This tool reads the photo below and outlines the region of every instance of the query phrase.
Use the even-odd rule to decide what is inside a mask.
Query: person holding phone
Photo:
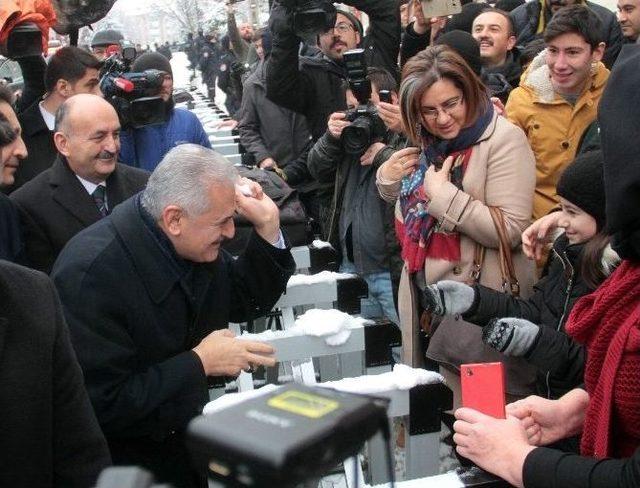
[[[445,279],[463,282],[476,278],[487,287],[501,289],[502,282],[498,250],[500,239],[488,207],[497,207],[504,220],[504,231],[513,249],[512,257],[523,294],[529,294],[534,277],[534,268],[517,247],[521,232],[529,225],[535,181],[535,160],[522,131],[497,114],[481,81],[459,55],[446,45],[430,46],[409,61],[404,69],[400,92],[400,109],[403,125],[412,143],[419,147],[395,152],[377,171],[377,183],[381,196],[386,200],[396,202],[396,231],[401,244],[404,266],[398,298],[400,319],[403,331],[403,360],[414,367],[423,365],[425,357],[420,338],[421,307],[418,299],[427,285]],[[441,365],[441,370],[454,390],[454,404],[459,404],[459,364],[501,360],[499,355],[481,343],[479,328],[455,317],[445,317],[435,331],[423,320],[430,337],[427,356]],[[521,360],[507,361],[508,393],[521,397],[531,392],[534,374]],[[485,255],[481,263],[478,259],[478,253]]]

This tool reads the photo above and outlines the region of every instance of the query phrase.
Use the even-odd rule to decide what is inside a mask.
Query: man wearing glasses
[[[397,72],[397,62],[400,39],[400,18],[398,4],[393,0],[348,0],[348,4],[366,13],[370,21],[369,33],[364,37],[361,22],[347,10],[339,10],[334,28],[317,36],[316,42],[319,52],[313,56],[298,56],[299,45],[302,40],[294,33],[292,13],[283,6],[275,3],[270,15],[269,26],[273,36],[273,43],[271,59],[267,68],[267,97],[277,104],[306,116],[308,125],[314,142],[326,132],[328,117],[332,113],[346,109],[344,80],[346,76],[346,69],[342,59],[345,52],[360,46],[366,49],[367,66],[383,68],[395,76]]]

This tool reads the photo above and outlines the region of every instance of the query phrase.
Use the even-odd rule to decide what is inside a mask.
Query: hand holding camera
[[[346,114],[343,112],[335,112],[330,115],[328,123],[328,131],[334,138],[339,139],[341,138],[343,129],[351,124],[346,119]]]

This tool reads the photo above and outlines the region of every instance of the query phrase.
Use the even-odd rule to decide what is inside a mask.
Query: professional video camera
[[[361,155],[375,142],[383,139],[387,131],[385,124],[380,118],[374,104],[370,102],[371,92],[371,84],[367,77],[367,68],[364,56],[364,49],[353,49],[344,53],[343,59],[347,67],[349,87],[358,101],[358,107],[345,111],[345,120],[352,123],[342,131],[342,141],[345,152],[349,154]]]
[[[159,95],[164,79],[164,73],[155,69],[151,69],[136,73],[129,72],[131,63],[136,58],[136,52],[134,47],[127,43],[121,43],[122,54],[112,53],[105,61],[100,73],[100,87],[105,99],[113,105],[120,119],[123,128],[138,128],[165,122],[165,103]]]
[[[313,36],[325,32],[334,27],[336,20],[337,12],[332,2],[325,0],[283,0],[282,2],[285,7],[293,12],[293,25],[296,35],[302,37]]]

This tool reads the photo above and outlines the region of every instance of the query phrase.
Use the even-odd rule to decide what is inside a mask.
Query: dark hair
[[[601,20],[590,8],[580,4],[576,4],[562,8],[555,13],[545,29],[543,38],[546,44],[563,34],[572,33],[580,35],[593,49],[597,48],[600,43],[604,42],[603,27]]]
[[[541,52],[545,49],[545,42],[543,39],[537,38],[528,43],[521,49],[518,61],[521,67],[523,68],[532,62],[535,57]]]
[[[85,75],[86,70],[91,68],[99,70],[103,64],[93,54],[73,46],[70,46],[59,49],[51,58],[47,66],[45,74],[45,87],[48,92],[52,92],[59,80],[63,79],[70,83],[75,83]]]
[[[420,105],[423,94],[435,83],[443,79],[448,79],[463,93],[464,101],[467,108],[467,122],[475,121],[481,114],[484,109],[488,99],[487,90],[480,79],[459,54],[447,45],[436,45],[428,47],[410,59],[405,65],[402,72],[402,80],[400,88],[400,108],[404,130],[410,140],[415,144],[421,144],[420,128],[423,124]]]
[[[587,286],[594,290],[606,279],[609,273],[608,270],[605,270],[602,262],[603,258],[603,254],[610,242],[611,237],[601,230],[588,241],[584,245],[581,256],[579,270],[581,275]]]
[[[508,27],[509,32],[509,36],[515,36],[516,34],[514,23],[510,15],[505,11],[498,8],[488,8],[483,10],[474,18],[474,22],[481,15],[487,13],[495,13],[501,16],[506,19]]]
[[[0,112],[0,147],[7,145],[14,141],[17,137],[17,133],[11,125],[6,117]],[[14,100],[13,93],[5,85],[0,85],[0,103],[5,103],[12,107]]]
[[[397,93],[398,89],[397,83],[394,77],[386,70],[382,68],[376,67],[369,67],[367,70],[367,74],[366,78],[373,84],[374,84],[378,90],[386,90]]]

